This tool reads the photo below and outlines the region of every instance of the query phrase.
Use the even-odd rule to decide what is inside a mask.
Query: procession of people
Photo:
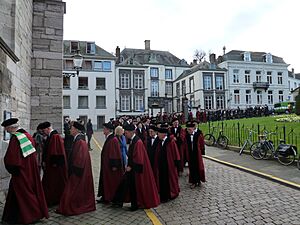
[[[113,207],[123,207],[123,203],[131,203],[130,210],[135,211],[139,209],[152,208],[156,207],[160,204],[171,201],[179,196],[180,192],[179,178],[183,173],[185,167],[188,172],[190,188],[193,189],[205,182],[205,169],[202,156],[205,152],[204,139],[203,135],[199,128],[197,120],[190,120],[183,124],[181,118],[175,116],[169,121],[164,121],[167,117],[155,117],[145,116],[141,117],[123,116],[109,121],[103,124],[103,132],[105,139],[99,160],[100,172],[97,195],[95,194],[90,153],[91,149],[91,139],[93,132],[91,119],[85,127],[83,121],[75,121],[65,120],[64,129],[65,136],[61,135],[54,129],[48,120],[39,124],[33,139],[29,133],[22,129],[17,118],[6,119],[1,125],[12,136],[4,160],[5,167],[11,175],[9,189],[2,218],[2,222],[28,224],[49,217],[48,207],[57,207],[56,212],[65,216],[78,215],[96,210],[96,204],[109,204]]]

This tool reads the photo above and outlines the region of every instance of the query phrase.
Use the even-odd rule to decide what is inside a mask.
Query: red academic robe
[[[176,140],[177,148],[179,152],[180,156],[180,164],[179,171],[182,172],[183,172],[185,163],[187,161],[187,157],[181,146],[185,138],[185,131],[180,125],[179,128],[178,126],[175,134],[175,128],[173,127],[170,128],[170,137],[172,140],[175,136]]]
[[[36,157],[37,157],[36,152],[24,158],[21,151],[19,142],[15,136],[12,136],[4,158],[4,163],[6,168],[11,175],[10,183],[2,218],[3,221],[10,223],[28,224],[43,218],[49,218],[48,210],[41,182]],[[30,135],[23,130],[17,131],[24,133],[34,146],[34,141]]]
[[[72,150],[70,154],[69,169],[69,177],[62,195],[59,206],[57,210],[58,213],[68,216],[72,215],[76,215],[96,210],[95,201],[94,187],[92,171],[91,164],[91,160],[86,141],[84,135],[78,135],[76,139],[73,144]]]
[[[59,204],[60,199],[67,181],[67,166],[66,155],[63,140],[57,132],[58,131],[52,131],[50,135],[49,139],[46,143],[44,153],[45,151],[45,158],[44,160],[45,164],[44,173],[42,181],[46,199],[48,206]]]
[[[124,172],[122,162],[122,158],[120,146],[118,139],[111,133],[107,138],[102,149],[101,154],[101,165],[99,182],[98,191],[98,197],[102,196],[104,202],[111,202],[120,183]],[[112,170],[113,167],[117,168],[116,172]]]
[[[168,188],[170,192],[169,195],[171,199],[172,199],[176,198],[179,194],[180,191],[178,179],[178,169],[180,161],[180,157],[178,149],[174,139],[170,138],[166,138],[165,142],[163,147],[161,144],[158,145],[154,169],[155,173],[154,173],[159,193],[160,191],[161,193],[160,187],[161,189],[160,178],[160,164],[163,163],[161,159],[163,154],[163,151],[166,151],[166,155],[168,170],[168,182],[169,186]]]

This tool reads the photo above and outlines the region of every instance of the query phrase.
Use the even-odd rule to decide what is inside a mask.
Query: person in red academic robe
[[[122,156],[118,139],[113,135],[114,126],[109,122],[103,124],[103,132],[106,138],[101,153],[100,174],[99,178],[98,195],[96,196],[101,197],[97,202],[100,203],[107,203],[111,202],[115,194],[117,188],[121,181],[124,172],[122,162]]]
[[[125,136],[129,142],[130,141],[128,152],[128,164],[126,168],[126,172],[123,179],[118,188],[115,196],[113,200],[113,206],[118,207],[122,207],[125,200],[125,196],[128,190],[131,204],[130,210],[133,211],[137,210],[139,208],[151,208],[156,207],[160,204],[158,192],[149,159],[148,160],[147,152],[144,145],[142,141],[135,133],[135,129],[134,125],[130,124],[124,127],[125,132]]]
[[[74,121],[72,124],[70,132],[73,137],[74,135],[74,140],[69,160],[69,168],[68,172],[69,176],[63,193],[61,197],[60,203],[58,208],[56,212],[67,216],[76,215],[89,212],[96,210],[95,201],[94,185],[91,164],[91,160],[87,144],[85,140],[84,130],[85,130],[84,126],[78,122]]]
[[[37,161],[37,154],[34,148],[34,140],[25,130],[19,129],[18,120],[17,118],[12,118],[5,121],[0,125],[4,127],[6,131],[12,134],[4,159],[4,163],[7,170],[11,175],[11,179],[9,184],[9,188],[3,213],[2,221],[8,223],[29,224],[37,221],[43,218],[49,218],[48,210],[41,182]],[[16,135],[24,134],[26,137],[22,140],[27,140],[27,146],[22,149],[20,146],[20,142]]]
[[[200,186],[201,182],[205,182],[205,171],[204,164],[202,156],[205,147],[204,142],[204,138],[202,132],[198,129],[195,128],[195,123],[193,122],[187,122],[186,126],[187,128],[186,136],[184,144],[185,151],[188,153],[189,175],[189,183],[191,183],[191,188],[195,188],[196,186]]]
[[[56,130],[53,130],[50,122],[45,122],[39,125],[42,130],[43,130],[43,134],[47,137],[44,147],[43,156],[43,175],[42,182],[46,199],[48,206],[52,206],[58,204],[59,204],[61,196],[64,190],[65,185],[67,181],[67,162],[65,149],[63,140]]]
[[[178,170],[180,166],[180,157],[175,140],[167,136],[168,130],[168,125],[162,125],[158,130],[158,136],[162,143],[158,145],[155,163],[155,176],[161,202],[167,202],[168,200],[176,198],[179,194],[180,191],[178,179]]]

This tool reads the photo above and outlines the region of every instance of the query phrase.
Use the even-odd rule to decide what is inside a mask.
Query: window
[[[270,84],[272,84],[272,72],[271,71],[267,71],[267,82]]]
[[[194,107],[195,105],[195,99],[194,95],[190,95],[189,107]]]
[[[265,57],[266,57],[266,62],[268,63],[272,63],[273,62],[272,55],[269,53],[267,53]]]
[[[224,84],[223,77],[221,76],[216,76],[216,89],[219,90],[223,90],[223,82]]]
[[[234,90],[234,104],[240,104],[240,94],[239,90]]]
[[[249,105],[251,104],[251,90],[246,90],[246,97],[245,95],[246,100],[246,104]]]
[[[99,90],[105,90],[106,88],[105,78],[101,78],[97,77],[96,80],[96,89]]]
[[[181,83],[182,87],[182,95],[185,95],[186,93],[186,83],[184,79]]]
[[[262,82],[262,80],[261,71],[256,71],[256,82]]]
[[[70,77],[63,77],[63,88],[66,89],[70,89]]]
[[[279,72],[277,73],[278,77],[278,84],[283,84],[283,81],[282,72]]]
[[[82,69],[85,70],[92,70],[92,61],[88,61],[84,60],[82,65]]]
[[[194,77],[191,77],[189,80],[189,86],[190,92],[189,90],[190,93],[194,92]]]
[[[172,82],[166,82],[165,93],[167,93],[168,96],[172,96]]]
[[[177,99],[176,106],[177,104],[177,112],[181,111],[182,110],[180,102],[180,99]]]
[[[283,91],[281,90],[278,92],[279,96],[279,102],[283,102],[283,98],[284,100],[283,95]]]
[[[213,96],[209,95],[210,96],[205,96],[204,101],[204,105],[205,109],[212,109],[213,107]]]
[[[165,69],[165,79],[172,79],[172,69]]]
[[[233,72],[233,83],[239,83],[239,70],[238,69],[234,69]]]
[[[134,110],[137,111],[144,111],[144,97],[139,95],[135,95],[137,96],[134,96]]]
[[[88,89],[88,77],[78,77],[78,89]]]
[[[78,96],[78,108],[81,109],[88,109],[88,96]]]
[[[79,48],[79,43],[75,41],[71,41],[71,48],[70,46],[71,53],[76,53],[76,52]]]
[[[158,81],[156,80],[152,80],[151,83],[151,97],[158,97],[159,95],[159,88]]]
[[[288,86],[290,91],[294,89],[292,87],[291,89],[291,84],[289,80],[288,82]]]
[[[129,74],[123,73],[124,74],[120,74],[120,83],[121,85],[120,84],[121,89],[129,89],[130,87],[130,81]]]
[[[251,53],[249,52],[244,52],[244,61],[250,62],[251,60]]]
[[[268,104],[273,104],[273,91],[268,91]]]
[[[101,71],[102,71],[102,62],[100,61],[95,61],[94,64],[94,70]]]
[[[64,69],[67,70],[73,70],[74,66],[73,64],[73,60],[64,60]]]
[[[212,88],[212,77],[207,75],[204,75],[204,90],[211,90]]]
[[[89,54],[95,54],[95,43],[87,42],[86,45],[86,53]]]
[[[71,105],[70,100],[70,96],[63,96],[63,108],[66,109],[70,109],[71,107],[71,106],[70,103]]]
[[[143,75],[141,74],[135,74],[134,77],[134,88],[137,89],[142,89],[144,88],[143,81]]]
[[[180,83],[178,83],[180,82],[176,83],[176,96],[179,97],[180,97]]]
[[[150,70],[150,77],[153,77],[158,78],[159,77],[159,73],[158,68],[155,68],[151,67]]]
[[[130,96],[126,95],[128,96],[123,95],[125,96],[120,96],[121,107],[121,111],[129,111],[130,109]]]
[[[217,109],[224,109],[225,107],[225,97],[223,96],[217,96],[216,99],[216,105]]]
[[[245,83],[250,83],[251,82],[250,79],[250,70],[245,70]]]
[[[257,104],[260,105],[262,104],[262,91],[259,91],[258,89],[257,94]]]
[[[106,96],[96,96],[96,108],[99,109],[105,109],[106,107]]]
[[[103,71],[111,71],[111,62],[109,61],[104,61],[102,62],[103,66],[102,64],[103,68]]]

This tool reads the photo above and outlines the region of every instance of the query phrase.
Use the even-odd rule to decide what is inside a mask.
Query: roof
[[[288,71],[288,76],[292,78],[299,79],[300,81],[300,73],[293,73],[292,71]]]
[[[243,54],[246,52],[250,52],[251,54],[251,61],[254,62],[265,62],[265,55],[268,53],[264,52],[257,52],[245,51],[237,50],[233,50],[229,52],[220,57],[222,58],[222,62],[225,61],[233,60],[236,61],[244,61]],[[283,59],[283,58],[276,56],[272,55],[273,63],[281,63],[286,64]]]
[[[137,65],[143,65],[147,64],[160,65],[170,66],[181,67],[190,67],[184,59],[180,59],[169,52],[167,51],[150,50],[125,48],[120,54],[124,59],[125,60],[118,65],[128,65],[128,62],[133,62]]]
[[[214,64],[212,64],[206,61],[204,61],[194,66],[190,69],[185,70],[175,81],[177,81],[186,77],[198,71],[219,71],[226,72],[227,70],[228,69],[221,68]]]

